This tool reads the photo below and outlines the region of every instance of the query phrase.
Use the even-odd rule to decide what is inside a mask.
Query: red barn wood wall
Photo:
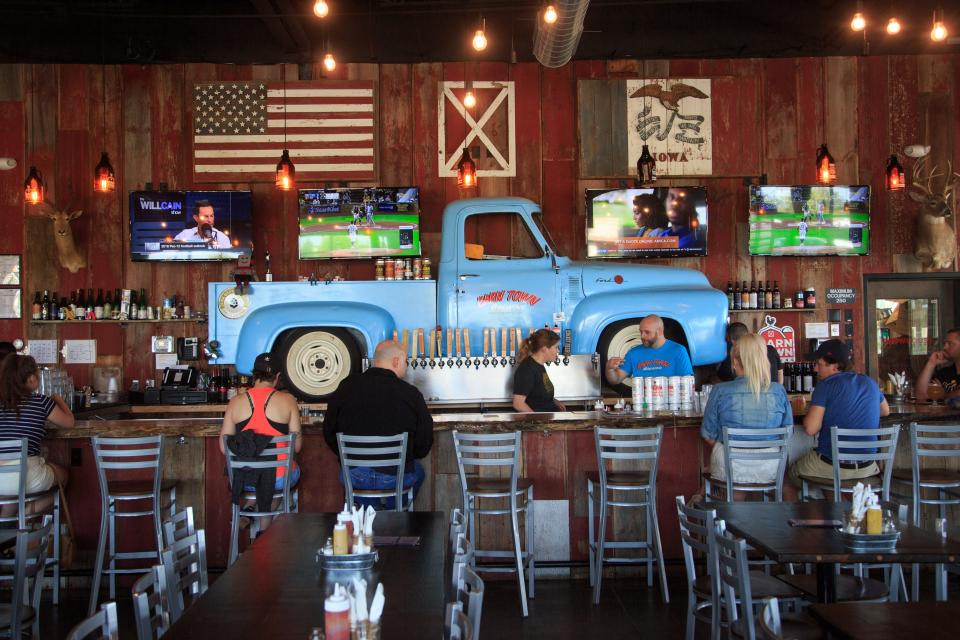
[[[727,177],[698,180],[709,188],[711,231],[707,258],[663,261],[703,270],[718,288],[729,279],[776,279],[786,293],[801,287],[862,286],[862,273],[891,272],[912,249],[916,206],[902,193],[890,195],[882,189],[885,157],[909,143],[933,144],[935,157],[960,164],[960,128],[956,109],[960,83],[960,55],[712,60],[585,61],[550,70],[531,63],[427,63],[412,65],[342,64],[334,76],[378,80],[379,184],[416,184],[422,189],[424,252],[437,258],[443,203],[460,196],[454,179],[437,177],[437,83],[443,80],[511,80],[516,82],[517,177],[483,179],[470,196],[524,195],[543,204],[546,219],[563,253],[582,259],[585,243],[583,188],[618,185],[619,179],[582,179],[579,172],[578,107],[577,80],[640,77],[714,77],[714,172],[720,176],[767,174],[770,183],[812,182],[814,150],[824,140],[838,160],[840,182],[868,182],[873,188],[873,253],[867,258],[752,258],[747,255],[747,197],[743,179]],[[0,213],[4,221],[0,252],[23,254],[25,316],[34,290],[68,291],[80,287],[145,288],[154,304],[164,292],[180,292],[194,309],[207,309],[206,282],[228,277],[231,264],[148,264],[128,261],[127,192],[164,181],[174,188],[250,188],[253,192],[257,267],[262,271],[264,250],[271,251],[276,279],[333,274],[355,279],[372,278],[371,261],[298,261],[295,193],[279,194],[268,184],[193,184],[190,169],[191,84],[205,80],[319,79],[319,69],[311,65],[246,66],[195,64],[146,66],[0,65],[0,155],[17,158],[18,169],[0,172]],[[157,333],[204,336],[205,327],[180,324],[136,326],[41,326],[22,321],[0,320],[2,338],[97,338],[99,354],[121,357],[127,380],[154,376],[148,336]],[[57,266],[49,220],[28,215],[19,188],[31,163],[44,171],[50,199],[60,207],[83,208],[84,215],[74,222],[74,233],[88,260],[88,268],[73,275]],[[109,151],[118,176],[117,194],[92,194],[90,175],[102,149]],[[488,131],[493,139],[505,139],[504,123],[495,119]],[[89,367],[72,366],[71,371],[80,384],[89,381]],[[862,362],[862,327],[857,323],[857,362]],[[786,321],[799,324],[799,314],[783,314]],[[463,134],[451,123],[449,135]]]

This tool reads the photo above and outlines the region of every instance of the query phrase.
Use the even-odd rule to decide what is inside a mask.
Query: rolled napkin
[[[378,583],[375,593],[370,606],[369,619],[372,624],[379,624],[385,605],[385,596],[382,583]]]
[[[369,536],[373,536],[373,522],[376,516],[376,512],[372,506],[367,506],[366,517],[364,525],[364,535]]]

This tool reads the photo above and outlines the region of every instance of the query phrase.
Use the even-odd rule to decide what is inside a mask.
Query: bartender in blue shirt
[[[634,347],[628,351],[625,358],[612,357],[607,360],[605,375],[608,382],[613,385],[621,383],[627,377],[673,376],[693,375],[693,369],[686,347],[665,338],[663,321],[659,316],[651,314],[642,319],[639,324],[642,344]]]

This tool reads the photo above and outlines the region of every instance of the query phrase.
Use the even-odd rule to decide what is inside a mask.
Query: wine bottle
[[[67,311],[70,307],[68,302],[66,296],[60,297],[60,307],[58,311],[58,320],[67,320]]]
[[[813,367],[812,363],[807,363],[804,365],[803,376],[803,393],[809,393],[813,391]]]
[[[42,301],[40,292],[36,290],[34,300],[32,306],[31,316],[33,320],[40,320],[42,311]]]
[[[758,309],[758,302],[756,285],[755,281],[751,281],[751,284],[749,292],[749,309]]]
[[[803,393],[802,368],[802,363],[795,363],[794,368],[793,381],[793,385],[794,393]]]
[[[775,308],[773,304],[773,291],[770,286],[770,282],[768,279],[766,282],[766,286],[764,291],[765,295],[765,302],[764,307],[768,309]]]
[[[104,304],[103,289],[98,287],[98,293],[94,303],[94,312],[96,320],[100,320],[104,319]]]
[[[59,320],[59,299],[58,292],[54,291],[51,297],[49,312],[50,320]]]
[[[113,302],[111,290],[107,289],[103,307],[103,314],[106,319],[111,319],[112,317],[114,307]]]
[[[50,305],[49,292],[48,290],[44,290],[44,291],[41,303],[41,307],[40,320],[49,320]]]
[[[736,282],[733,294],[733,309],[738,310],[742,310],[742,305],[741,290],[739,282]]]
[[[747,286],[746,280],[744,280],[742,285],[741,292],[741,308],[747,310],[745,309],[750,309],[750,298],[749,289]]]
[[[765,291],[763,287],[763,280],[758,281],[757,291],[758,309],[765,309]]]
[[[772,308],[777,309],[782,308],[781,292],[778,285],[778,281],[775,280],[772,301]]]
[[[141,288],[139,298],[139,315],[140,319],[149,319],[148,311],[147,310],[150,305],[147,299],[146,293],[144,288]]]
[[[88,319],[95,319],[95,299],[92,288],[88,288],[86,301],[87,315],[86,313]]]
[[[133,320],[139,319],[139,312],[138,299],[136,289],[131,289],[130,305],[129,318]]]
[[[729,279],[728,281],[726,293],[727,293],[728,309],[734,309],[734,303],[733,296],[734,292],[732,283]]]

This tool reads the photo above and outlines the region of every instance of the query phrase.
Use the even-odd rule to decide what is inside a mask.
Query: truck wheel
[[[618,394],[629,398],[633,390],[625,384],[611,385],[605,379],[605,369],[607,360],[611,357],[624,357],[629,350],[635,346],[642,345],[639,323],[640,319],[629,319],[613,323],[604,330],[598,345],[598,350],[604,370],[602,374],[603,385],[611,389]],[[674,320],[663,317],[665,337],[687,347],[687,341],[681,326]]]
[[[360,354],[354,339],[344,330],[335,328],[321,329],[312,328],[292,331],[283,336],[274,349],[280,359],[287,387],[295,396],[304,401],[320,401],[330,396],[337,388],[342,380],[360,369]]]

